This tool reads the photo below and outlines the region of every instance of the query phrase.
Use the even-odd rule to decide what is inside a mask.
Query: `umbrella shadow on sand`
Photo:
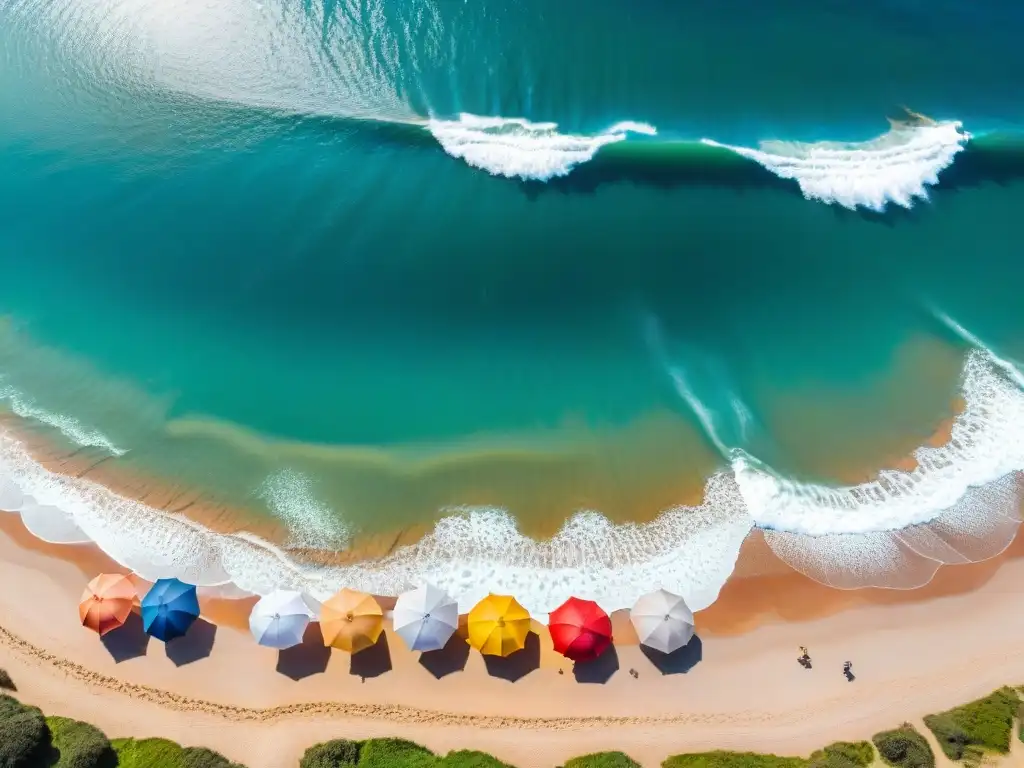
[[[671,653],[666,654],[643,645],[640,646],[641,651],[662,675],[685,674],[695,667],[702,659],[703,647],[699,636],[694,635],[686,645]]]
[[[276,668],[277,672],[296,681],[317,674],[321,674],[326,671],[331,655],[331,648],[325,646],[319,623],[311,621],[304,633],[302,642],[298,645],[279,651]]]
[[[365,679],[378,677],[392,670],[392,663],[388,641],[387,634],[382,632],[374,645],[351,655],[350,664],[350,674]]]
[[[610,645],[598,658],[584,662],[575,662],[573,666],[573,674],[576,682],[590,684],[605,684],[619,668],[619,658],[614,645]]]
[[[505,657],[485,655],[484,660],[487,671],[490,676],[506,680],[514,683],[540,667],[540,641],[538,635],[534,632],[530,632],[526,637],[524,648]]]
[[[145,656],[147,652],[150,636],[144,631],[142,618],[134,611],[129,614],[125,624],[107,633],[100,638],[103,645],[116,663]]]
[[[217,626],[199,617],[195,620],[189,628],[185,635],[171,640],[165,644],[165,651],[168,658],[178,667],[193,663],[202,659],[209,657],[212,651],[217,630]]]
[[[470,648],[465,639],[456,633],[451,636],[444,647],[440,650],[424,652],[420,655],[419,663],[438,680],[450,674],[463,671],[468,663]]]

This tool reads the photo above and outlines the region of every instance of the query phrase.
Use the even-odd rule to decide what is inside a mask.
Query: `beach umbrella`
[[[642,644],[657,651],[668,654],[686,645],[694,635],[694,617],[682,597],[661,589],[642,596],[638,599],[631,612],[630,618]]]
[[[597,658],[608,648],[612,639],[612,627],[610,618],[595,602],[571,597],[566,602],[550,613],[548,624],[554,647],[557,652],[574,661],[589,661]]]
[[[184,635],[198,616],[200,611],[195,587],[184,583],[175,578],[157,580],[141,602],[141,612],[145,631],[152,636],[165,642]]]
[[[428,584],[398,596],[393,613],[393,625],[395,631],[413,651],[430,651],[439,650],[444,647],[458,626],[458,607],[456,602],[441,589]]]
[[[321,628],[325,645],[332,646],[351,653],[355,653],[376,644],[383,630],[383,610],[373,597],[365,593],[352,590],[346,588],[337,593],[322,604],[320,618]]]
[[[525,647],[526,638],[530,630],[530,615],[513,597],[490,594],[472,608],[468,616],[468,626],[469,644],[483,654],[488,655],[507,656]]]
[[[102,636],[108,632],[123,625],[131,612],[137,597],[135,587],[128,577],[120,574],[100,574],[89,582],[83,593],[79,607],[79,613],[82,624]]]
[[[301,643],[312,614],[301,593],[296,591],[278,590],[263,597],[254,605],[249,618],[250,629],[255,639],[260,645],[277,649],[287,649]]]

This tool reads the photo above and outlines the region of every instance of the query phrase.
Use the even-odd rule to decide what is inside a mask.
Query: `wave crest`
[[[710,139],[701,139],[705,145],[727,149],[755,161],[779,177],[795,180],[806,198],[853,209],[860,207],[881,211],[891,202],[909,209],[916,199],[928,199],[927,186],[938,183],[938,173],[951,164],[971,136],[963,130],[960,121],[928,122],[922,124],[893,123],[891,130],[872,140],[856,143],[826,141],[809,143],[781,141],[762,141],[758,149],[722,144]]]
[[[426,126],[448,154],[463,160],[468,164],[497,176],[543,181],[566,175],[576,166],[592,159],[602,146],[624,140],[630,132],[654,136],[657,130],[650,125],[630,121],[618,123],[602,133],[591,136],[559,133],[557,123],[533,123],[523,118],[483,117],[464,113],[456,120],[430,120]]]

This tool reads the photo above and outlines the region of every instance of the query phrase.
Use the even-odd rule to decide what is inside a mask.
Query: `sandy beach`
[[[117,568],[93,546],[50,546],[32,538],[14,515],[0,517],[0,571],[4,583],[18,588],[0,590],[0,667],[9,670],[23,698],[49,712],[91,721],[112,736],[163,736],[187,745],[207,745],[252,768],[293,766],[307,745],[337,737],[403,736],[440,752],[461,748],[479,748],[520,766],[549,766],[580,753],[619,748],[650,767],[674,753],[722,748],[804,755],[836,739],[866,739],[876,732],[983,695],[1000,685],[1024,680],[1024,651],[1018,642],[1024,627],[1024,542],[986,563],[943,568],[929,586],[909,593],[875,589],[841,593],[818,585],[770,558],[755,536],[744,549],[744,563],[760,575],[732,578],[715,605],[698,615],[698,637],[671,669],[659,670],[634,643],[621,617],[616,617],[617,651],[587,669],[577,669],[553,653],[543,630],[524,654],[506,663],[488,662],[454,642],[436,658],[424,663],[389,632],[383,644],[354,658],[336,650],[327,655],[310,642],[294,655],[256,646],[244,625],[251,601],[206,601],[203,620],[184,641],[165,647],[155,639],[142,646],[134,632],[106,645],[79,625],[75,607],[87,574]],[[815,668],[806,671],[795,662],[799,644],[809,647]],[[850,684],[840,673],[843,660],[852,660],[857,678]]]

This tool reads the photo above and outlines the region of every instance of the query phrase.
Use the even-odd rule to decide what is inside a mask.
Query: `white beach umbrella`
[[[285,649],[300,644],[311,617],[311,612],[301,593],[293,591],[278,590],[260,599],[253,608],[249,621],[251,632],[259,644],[276,649]]]
[[[668,654],[686,645],[694,635],[694,620],[693,615],[682,597],[660,589],[639,597],[631,612],[630,618],[642,644],[657,651]]]
[[[413,651],[427,651],[438,650],[444,647],[458,626],[458,604],[441,589],[428,584],[398,596],[393,613],[393,625],[395,631]]]

